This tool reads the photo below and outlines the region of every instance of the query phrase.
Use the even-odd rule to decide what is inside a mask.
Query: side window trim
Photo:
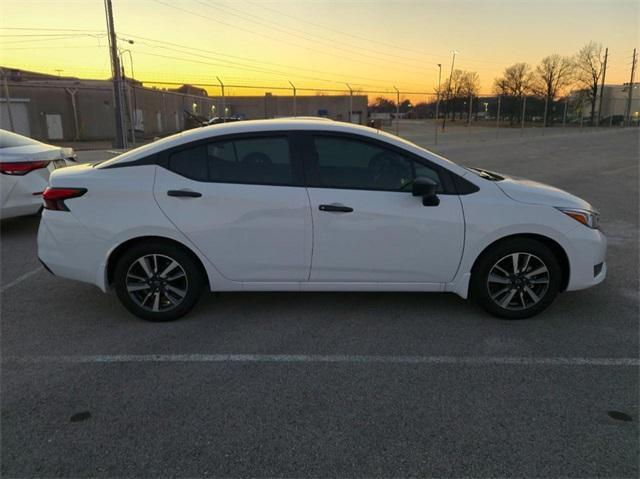
[[[263,186],[304,187],[303,168],[301,156],[299,152],[294,146],[295,141],[293,132],[278,130],[274,131],[239,133],[225,135],[215,136],[197,140],[165,150],[159,154],[156,164],[179,176],[179,173],[175,172],[170,169],[169,160],[172,154],[213,143],[231,141],[235,148],[235,140],[267,138],[284,138],[287,142],[291,167],[292,179],[291,184],[278,184],[247,182],[211,180],[201,180],[184,177],[200,183],[237,184]]]

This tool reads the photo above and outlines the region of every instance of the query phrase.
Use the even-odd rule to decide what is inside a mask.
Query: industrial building
[[[606,84],[602,87],[598,88],[595,107],[595,113],[598,117],[598,111],[601,104],[601,111],[599,116],[602,122],[606,123],[619,123],[626,120],[627,115],[630,115],[630,120],[633,124],[637,124],[640,118],[640,83],[633,83],[632,87],[633,89],[631,103],[629,103],[629,83],[623,84]],[[584,90],[577,90],[570,93],[570,99],[579,105],[579,108],[585,118],[589,116],[591,106],[585,95]]]
[[[210,96],[204,88],[188,85],[173,89],[149,87],[126,77],[124,84],[125,116],[129,138],[133,135],[138,139],[146,139],[178,132],[193,126],[193,116],[208,119],[218,117],[235,117],[243,119],[259,119],[292,116],[317,116],[363,124],[367,119],[367,95],[278,95],[268,92],[263,95],[247,96]],[[12,68],[2,67],[4,74],[0,97],[0,127],[44,141],[84,141],[113,140],[115,136],[115,124],[113,83],[109,80],[92,80],[73,77],[49,75]]]

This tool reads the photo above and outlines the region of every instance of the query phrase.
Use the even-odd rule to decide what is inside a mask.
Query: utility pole
[[[453,50],[452,53],[453,54],[452,59],[450,75],[448,85],[448,93],[449,97],[446,103],[445,104],[445,112],[442,125],[443,131],[444,132],[446,122],[446,118],[448,113],[449,102],[451,101],[451,86],[452,76],[454,69],[454,65],[456,56],[458,52],[457,50]],[[454,111],[454,115],[455,117],[455,113]]]
[[[633,56],[631,70],[630,80],[629,87],[629,91],[627,105],[626,120],[627,126],[631,126],[631,119],[632,101],[633,95],[634,79],[636,63],[636,49],[634,48],[633,52]]]
[[[399,136],[399,124],[400,104],[400,93],[396,86],[392,87],[395,89],[396,93],[397,100],[396,103],[396,136]]]
[[[4,91],[5,95],[5,99],[7,106],[7,112],[9,120],[9,126],[11,131],[15,133],[15,129],[13,119],[12,110],[9,91],[7,77],[7,71],[1,68],[0,69],[1,74],[2,72]]]
[[[440,96],[441,84],[441,80],[442,64],[437,64],[439,69],[438,78],[437,97],[436,101],[435,116],[435,129],[434,133],[435,137],[435,145],[439,144],[438,143],[438,130],[439,112]]]
[[[118,55],[116,34],[113,19],[112,0],[104,0],[107,24],[112,71],[115,105],[114,104],[115,118],[116,148],[122,148],[126,147],[126,136],[124,124],[124,120],[122,98],[122,85],[120,64]]]
[[[603,99],[605,80],[607,66],[608,56],[608,46],[605,50],[605,56],[601,83],[599,103],[598,111],[597,116],[597,122],[596,126],[599,127],[600,125],[601,116]]]

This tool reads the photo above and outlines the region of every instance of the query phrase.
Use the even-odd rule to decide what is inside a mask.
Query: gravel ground
[[[492,477],[638,477],[639,421],[638,173],[639,145],[637,129],[537,136],[471,140],[465,134],[441,142],[434,150],[455,161],[547,182],[587,199],[599,209],[609,242],[609,277],[602,285],[586,291],[562,294],[547,312],[535,319],[515,322],[496,320],[455,295],[403,293],[260,293],[207,295],[186,320],[166,324],[147,324],[126,313],[113,294],[105,295],[92,286],[53,277],[39,267],[34,249],[38,218],[9,219],[1,223],[1,339],[1,474],[5,477]],[[414,141],[432,147],[432,132],[406,122],[400,132]],[[80,152],[81,161],[95,161],[112,155],[104,152]]]

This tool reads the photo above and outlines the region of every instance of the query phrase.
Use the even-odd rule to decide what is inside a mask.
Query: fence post
[[[470,131],[471,123],[472,111],[473,97],[471,93],[469,96],[469,104],[468,119],[468,123],[469,133]]]
[[[499,135],[500,120],[501,104],[501,95],[498,95],[497,107],[496,126],[496,139]]]
[[[609,116],[609,128],[612,128],[613,124],[613,113],[615,110],[615,103],[616,99],[612,98],[611,97],[611,101],[612,103],[610,107]]]
[[[548,103],[549,95],[546,95],[545,98],[545,103],[543,119],[543,125],[542,136],[544,136],[547,123],[548,107]]]
[[[397,98],[396,105],[396,136],[399,136],[399,122],[400,116],[399,118],[400,110],[400,93],[398,89],[394,86],[393,88],[395,89],[396,93],[396,100]]]
[[[218,81],[221,87],[222,99],[222,105],[223,123],[226,123],[226,112],[227,110],[226,105],[225,92],[225,88],[223,83],[220,78],[216,76],[216,78]]]
[[[440,96],[440,92],[438,89],[436,103],[435,115],[435,119],[434,140],[435,145],[439,144],[438,143],[438,132],[439,128],[438,124],[439,118],[439,112]]]
[[[293,90],[293,117],[296,117],[297,115],[297,111],[296,96],[297,91],[295,86],[290,80],[289,83],[291,86]]]
[[[435,145],[439,144],[438,143],[438,132],[439,110],[440,99],[441,85],[441,76],[442,66],[439,62],[437,65],[439,69],[438,77],[437,96],[436,102],[435,119],[435,128],[434,132],[435,138]]]
[[[525,117],[526,107],[526,102],[527,98],[526,95],[523,95],[522,111],[521,118],[521,132],[520,137],[524,136]]]
[[[563,116],[563,120],[562,127],[564,131],[566,127],[566,122],[568,107],[568,96],[567,98],[566,96],[565,101]]]

